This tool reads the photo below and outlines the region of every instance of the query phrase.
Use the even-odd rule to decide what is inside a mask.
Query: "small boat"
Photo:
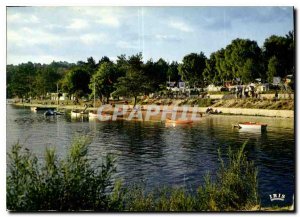
[[[44,116],[51,116],[55,115],[55,112],[52,110],[51,109],[47,110],[44,114]]]
[[[37,107],[31,107],[31,109],[30,107],[31,111],[36,112],[37,111]]]
[[[237,124],[238,128],[245,129],[249,129],[262,130],[262,131],[266,130],[267,126],[268,125],[264,123],[252,122],[241,122],[243,123],[239,123]]]
[[[176,120],[166,119],[166,123],[171,124],[191,124],[194,122],[191,120]]]
[[[71,117],[80,117],[81,115],[81,111],[77,110],[72,110],[71,113]]]
[[[90,110],[89,114],[89,118],[97,118],[98,117],[98,113],[92,112]]]
[[[62,112],[57,111],[53,112],[56,114],[54,115],[64,115],[66,113]]]
[[[113,115],[102,113],[101,114],[101,118],[103,118],[103,120],[111,120],[112,116]],[[97,114],[99,113],[89,112],[89,117],[90,119],[99,118],[100,120],[100,116]]]
[[[50,110],[47,110],[44,114],[44,116],[49,116],[60,115],[64,115],[64,113],[62,112],[60,112],[49,109]]]

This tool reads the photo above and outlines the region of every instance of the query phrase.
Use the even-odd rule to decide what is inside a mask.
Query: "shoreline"
[[[236,108],[216,107],[211,107],[215,110],[216,108],[217,110],[222,112],[223,113],[217,115],[235,115],[240,116],[238,115],[247,116],[258,116],[267,117],[290,118],[294,118],[294,110],[278,110],[262,109],[240,108]],[[16,106],[31,107],[50,108],[54,108],[70,110],[76,109],[81,110],[85,109],[85,107],[80,105],[58,105],[60,106],[54,105],[33,104],[27,103],[12,103],[10,104]],[[168,110],[172,110],[176,106],[172,105],[168,106],[166,105],[164,106],[160,105],[160,112],[162,112],[163,108],[167,108]],[[201,113],[205,113],[207,108],[208,107],[197,107],[197,111]],[[142,110],[147,110],[149,105],[137,105],[143,107]],[[85,110],[90,111],[94,111],[98,109],[99,108],[88,108]],[[182,111],[184,107],[185,106],[177,106],[178,108],[178,112]],[[188,113],[191,113],[194,108],[195,107],[189,107]],[[114,111],[114,108],[109,110],[104,110],[110,112]],[[127,107],[132,109],[133,105],[127,105],[129,106]],[[115,104],[118,106],[122,106],[124,104]]]

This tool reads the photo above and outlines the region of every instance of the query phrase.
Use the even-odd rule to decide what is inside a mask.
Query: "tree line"
[[[279,36],[273,35],[266,39],[262,47],[258,46],[257,42],[247,39],[241,39],[237,38],[224,48],[212,53],[209,58],[205,56],[203,52],[197,53],[191,53],[183,57],[181,64],[175,61],[170,63],[161,58],[155,62],[151,59],[144,62],[141,52],[133,56],[120,55],[115,62],[111,61],[108,57],[104,56],[97,63],[93,57],[89,57],[86,61],[78,61],[77,63],[59,62],[53,62],[49,64],[44,64],[28,62],[17,65],[7,65],[7,98],[17,97],[22,98],[47,96],[45,95],[50,92],[56,92],[57,88],[62,92],[66,92],[70,95],[77,97],[93,97],[94,95],[102,100],[107,100],[111,95],[116,96],[121,96],[134,97],[136,101],[138,95],[146,95],[166,89],[166,81],[187,81],[190,87],[203,87],[208,84],[222,85],[226,81],[238,80],[244,84],[255,81],[258,77],[264,82],[272,82],[274,76],[284,78],[288,75],[295,74],[294,50],[295,46],[294,37],[294,32],[290,32],[284,36]]]

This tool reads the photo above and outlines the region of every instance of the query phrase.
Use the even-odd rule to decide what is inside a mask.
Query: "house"
[[[68,94],[66,93],[60,93],[59,101],[60,99],[60,101],[64,100],[68,100]],[[50,93],[49,96],[50,94],[50,99],[53,100],[57,100],[57,95],[59,94],[55,93]]]
[[[207,91],[210,92],[216,92],[221,91],[222,86],[216,86],[213,84],[211,84],[207,86]]]
[[[260,83],[262,84],[258,84],[256,87],[258,92],[262,92],[269,91],[269,83]]]

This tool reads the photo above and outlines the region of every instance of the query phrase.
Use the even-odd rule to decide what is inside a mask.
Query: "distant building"
[[[61,93],[61,96],[59,98],[60,101],[67,100],[68,100],[68,94],[66,93]],[[53,100],[57,100],[58,94],[56,93],[50,93],[49,96],[50,94],[50,99]]]
[[[207,86],[207,91],[212,92],[216,92],[221,91],[222,86],[216,86],[213,84],[211,84]]]
[[[279,77],[273,77],[273,85],[279,85],[281,82],[281,78]]]
[[[262,92],[264,92],[269,90],[269,84],[267,83],[261,83],[263,84],[258,84],[256,87],[257,91]]]

